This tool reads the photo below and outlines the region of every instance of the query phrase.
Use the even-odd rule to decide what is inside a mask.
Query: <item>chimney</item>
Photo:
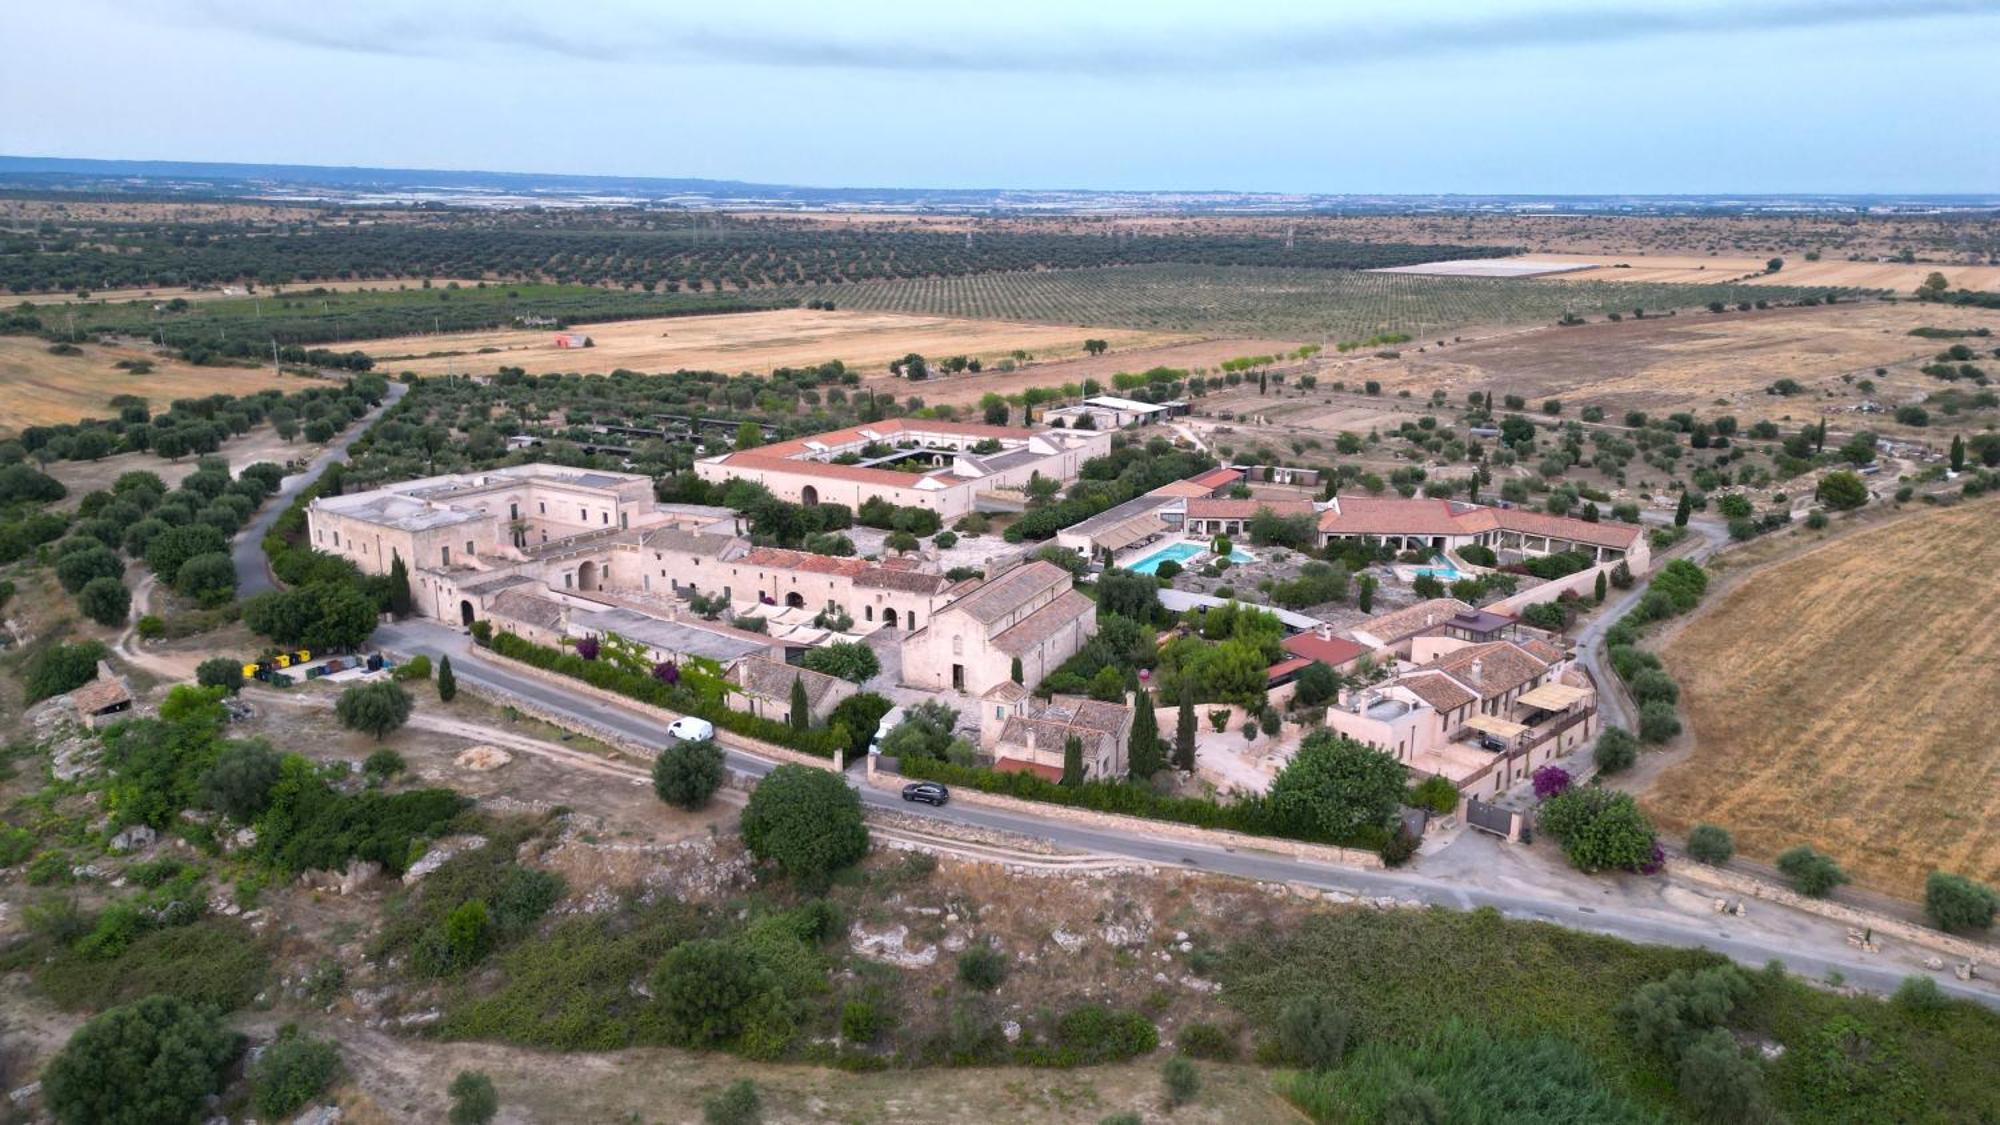
[[[1036,750],[1037,739],[1035,730],[1030,726],[1026,733],[1026,749],[1032,755]]]
[[[1428,628],[1435,624],[1435,614],[1431,613],[1427,613],[1425,617],[1425,627]]]
[[[1478,685],[1482,683],[1483,660],[1476,658],[1470,663],[1470,679],[1474,685]]]
[[[1316,633],[1320,639],[1330,641],[1333,635],[1333,628],[1330,623],[1322,622],[1316,628]]]

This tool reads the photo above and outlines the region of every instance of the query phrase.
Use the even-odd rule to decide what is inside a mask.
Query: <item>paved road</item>
[[[1684,913],[1628,909],[1601,880],[1590,885],[1606,896],[1602,905],[1590,905],[1553,893],[1497,889],[1408,871],[1360,871],[1252,849],[1190,843],[1092,828],[1056,819],[960,803],[935,810],[902,802],[892,795],[862,784],[859,789],[864,805],[1043,839],[1059,847],[1274,882],[1297,883],[1361,896],[1394,898],[1461,909],[1491,906],[1514,918],[1539,920],[1641,942],[1707,948],[1754,967],[1779,958],[1796,973],[1821,977],[1836,970],[1857,986],[1891,991],[1909,970],[1845,954],[1837,926],[1817,920],[1784,919],[1776,906],[1758,906],[1768,932],[1758,932],[1746,919],[1689,920]],[[554,714],[565,715],[652,746],[665,743],[664,724],[650,715],[562,690],[560,686],[505,669],[483,659],[463,632],[428,621],[409,621],[378,629],[376,643],[406,654],[450,655],[458,677]],[[775,766],[768,760],[731,748],[726,758],[731,769],[750,776],[763,776]],[[2000,1009],[2000,992],[1941,979],[1943,988]]]
[[[1636,719],[1606,658],[1603,637],[1612,625],[1632,609],[1646,592],[1646,585],[1642,582],[1621,593],[1575,635],[1574,642],[1580,660],[1599,684],[1599,710],[1606,724],[1619,726],[1629,731],[1636,731]],[[1703,539],[1685,558],[1700,564],[1728,542],[1726,528],[1711,521],[1691,518],[1687,530]]]
[[[239,533],[231,552],[238,580],[239,596],[245,597],[275,589],[262,548],[262,541],[277,519],[296,496],[315,481],[336,461],[344,461],[351,446],[376,419],[408,391],[408,385],[391,381],[385,401],[358,419],[301,471],[286,477],[278,490]]]

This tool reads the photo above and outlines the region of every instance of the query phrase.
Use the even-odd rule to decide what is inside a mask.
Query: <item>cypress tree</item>
[[[1950,446],[1949,461],[1950,467],[1953,472],[1963,472],[1964,466],[1966,445],[1962,435],[1955,435]]]
[[[451,702],[455,697],[457,689],[455,677],[449,657],[446,655],[441,658],[436,684],[439,697],[442,702]]]
[[[1014,656],[1011,661],[1010,674],[1012,682],[1019,684],[1024,684],[1024,674],[1022,662],[1019,656]]]
[[[790,724],[795,730],[804,731],[809,729],[811,720],[808,696],[801,677],[795,676],[790,695]]]
[[[1074,734],[1065,739],[1063,770],[1060,784],[1072,787],[1080,786],[1084,781],[1083,750],[1081,739]]]
[[[1135,713],[1128,748],[1128,773],[1133,780],[1146,781],[1162,767],[1162,754],[1156,719],[1150,694],[1142,689],[1135,697]]]
[[[389,575],[389,609],[395,617],[400,618],[408,615],[414,605],[406,566],[399,553],[393,555]]]
[[[1687,525],[1692,509],[1690,494],[1683,488],[1675,513],[1674,526],[1683,528]]]
[[[1607,576],[1601,569],[1596,577],[1595,590],[1595,599],[1600,605],[1605,601],[1608,590]]]
[[[1175,767],[1184,771],[1191,772],[1195,769],[1196,753],[1197,718],[1190,693],[1184,693],[1178,710],[1175,746]]]

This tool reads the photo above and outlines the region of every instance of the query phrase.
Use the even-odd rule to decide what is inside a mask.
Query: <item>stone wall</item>
[[[1666,868],[1669,877],[1716,891],[1768,901],[1824,917],[1857,929],[1872,930],[1875,935],[1886,935],[1966,961],[1987,965],[2000,960],[2000,949],[1834,901],[1809,897],[1743,873],[1687,860],[1672,859]]]

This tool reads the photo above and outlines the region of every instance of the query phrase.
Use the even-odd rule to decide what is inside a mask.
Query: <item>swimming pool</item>
[[[1429,576],[1445,582],[1456,582],[1466,576],[1442,555],[1434,555],[1430,566],[1416,568],[1413,572],[1413,576]]]
[[[1183,566],[1190,560],[1207,552],[1207,544],[1183,540],[1167,546],[1130,565],[1127,569],[1134,573],[1155,574],[1162,563],[1171,561]],[[1239,565],[1255,561],[1255,556],[1233,548],[1228,557],[1231,563]]]

